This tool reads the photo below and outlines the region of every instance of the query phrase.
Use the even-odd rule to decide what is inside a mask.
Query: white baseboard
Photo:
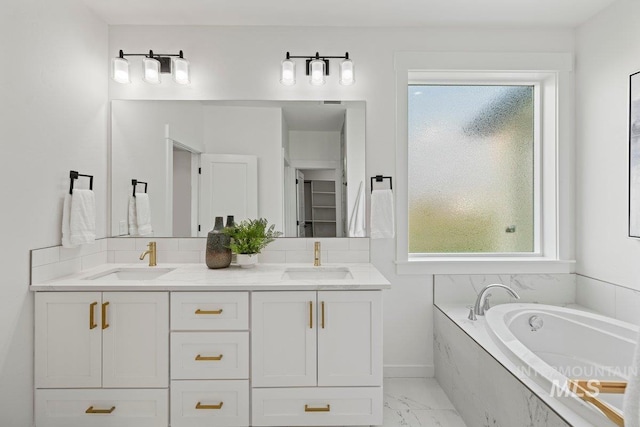
[[[435,373],[435,369],[434,365],[385,365],[383,369],[383,376],[386,378],[417,378],[434,377]]]

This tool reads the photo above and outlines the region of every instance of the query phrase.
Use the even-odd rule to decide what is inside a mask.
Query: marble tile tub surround
[[[502,275],[435,275],[434,280],[434,301],[436,305],[445,304],[472,305],[475,301],[480,290],[487,285],[495,283],[506,285],[518,293],[521,299],[517,302],[543,303],[562,306],[576,303],[576,274],[504,274]],[[515,301],[504,291],[497,290],[491,292],[491,304],[497,304]]]
[[[107,263],[139,263],[143,265],[146,261],[140,261],[139,256],[146,249],[149,241],[155,241],[157,245],[157,263],[205,263],[206,238],[108,238],[99,240],[93,245],[86,245],[73,249],[67,249],[60,246],[31,250],[31,284],[40,283],[77,273]],[[266,247],[259,256],[259,263],[313,263],[314,242],[321,242],[321,262],[326,263],[369,263],[369,238],[279,238]]]
[[[474,322],[468,321],[463,325],[457,325],[447,315],[465,318],[464,309],[459,307],[455,309],[445,309],[446,315],[439,309],[434,309],[434,355],[436,378],[468,426],[500,426],[565,427],[569,426],[580,427],[592,426],[557,401],[553,402],[555,411],[542,398],[551,399],[548,393],[530,379],[516,377],[516,366],[503,355],[494,357],[500,351],[485,331],[483,321]],[[482,341],[482,345],[476,341]]]
[[[607,316],[637,325],[640,325],[640,295],[640,291],[638,291],[611,283],[577,274],[577,289],[576,300],[577,304]]]
[[[466,427],[464,421],[435,378],[384,378],[384,394],[383,427],[396,427],[400,426],[409,427],[436,426],[449,427]]]

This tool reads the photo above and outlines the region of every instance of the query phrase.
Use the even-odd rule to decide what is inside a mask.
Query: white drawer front
[[[36,401],[35,410],[35,427],[168,427],[168,389],[147,389],[141,390],[131,389],[47,389],[45,390],[36,390],[35,397]]]
[[[383,396],[381,387],[362,388],[335,388],[253,389],[252,412],[252,426],[308,426],[383,425]]]
[[[171,381],[171,427],[182,427],[249,426],[249,384],[247,380],[238,381]]]
[[[249,332],[173,332],[171,336],[171,379],[249,379]]]
[[[248,330],[248,292],[171,292],[171,330]]]

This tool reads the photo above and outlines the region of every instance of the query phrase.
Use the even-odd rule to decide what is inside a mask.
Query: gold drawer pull
[[[90,331],[98,326],[95,321],[95,307],[97,306],[98,302],[94,302],[90,304],[90,311],[89,321]]]
[[[110,303],[108,302],[106,302],[102,304],[102,328],[103,330],[108,328],[110,326],[107,321],[107,307],[108,307]]]
[[[330,405],[328,404],[327,403],[326,407],[319,407],[321,408],[315,407],[308,407],[310,406],[305,404],[305,412],[330,412]]]
[[[221,354],[217,356],[201,356],[199,353],[195,358],[196,361],[218,361],[222,360],[223,356],[223,354]]]
[[[218,410],[222,408],[223,404],[223,402],[218,403],[220,404],[214,405],[202,405],[199,401],[196,405],[195,409],[202,410]]]
[[[110,414],[117,408],[114,406],[109,409],[94,409],[94,407],[92,406],[85,411],[85,413],[90,414]]]
[[[210,310],[210,311],[198,309],[195,312],[195,314],[200,315],[218,315],[223,313],[223,309],[215,310]]]

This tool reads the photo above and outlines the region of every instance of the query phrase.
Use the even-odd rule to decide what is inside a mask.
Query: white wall
[[[475,28],[386,29],[374,28],[353,29],[347,28],[292,28],[260,27],[248,29],[240,27],[185,27],[115,26],[110,28],[109,56],[115,56],[120,48],[126,51],[146,51],[152,46],[169,51],[182,49],[192,65],[192,84],[188,87],[179,87],[168,80],[159,86],[146,85],[138,77],[130,86],[110,82],[110,99],[200,99],[315,100],[366,100],[366,178],[378,174],[396,176],[407,171],[395,171],[396,107],[394,53],[404,51],[572,52],[574,47],[573,30],[533,29],[484,30]],[[385,338],[384,359],[386,375],[418,375],[433,373],[432,328],[432,275],[398,276],[395,269],[395,241],[375,240],[371,244],[371,261],[393,283],[393,289],[385,293]],[[348,51],[356,66],[357,84],[345,88],[337,83],[337,62],[331,61],[332,73],[324,87],[311,87],[300,74],[298,84],[289,88],[279,83],[279,66],[287,51],[299,55],[316,53],[335,55]]]
[[[280,108],[204,106],[204,137],[206,152],[212,154],[221,154],[256,155],[258,159],[258,215],[267,219],[270,224],[275,224],[275,230],[284,230],[283,205],[283,185],[282,133],[283,125],[282,112]]]
[[[106,236],[107,192],[107,92],[108,68],[105,61],[107,49],[107,26],[86,9],[80,0],[14,0],[3,3],[0,15],[0,56],[4,58],[0,73],[0,124],[3,152],[0,156],[0,188],[2,235],[0,242],[0,371],[0,425],[8,427],[32,427],[33,381],[33,294],[29,292],[29,249],[60,244],[62,200],[69,187],[69,170],[94,175],[97,210],[97,236]],[[82,180],[76,186],[86,185]]]
[[[576,204],[577,222],[577,272],[590,277],[635,289],[640,289],[640,271],[637,266],[640,255],[640,240],[627,237],[628,233],[628,129],[629,75],[640,70],[640,3],[633,0],[618,1],[577,29],[577,81],[576,94],[577,118],[576,122],[577,186]]]
[[[203,136],[203,106],[198,103],[172,102],[141,102],[113,101],[111,108],[112,123],[111,132],[112,192],[111,209],[112,215],[111,236],[119,236],[119,221],[127,222],[129,197],[133,190],[131,180],[135,179],[148,183],[148,191],[151,209],[151,223],[156,236],[171,236],[173,224],[172,215],[173,210],[172,185],[172,177],[166,171],[173,171],[173,144],[167,141],[167,137],[200,152],[204,151]],[[137,186],[137,192],[144,192],[144,184]],[[167,136],[166,126],[169,131]]]
[[[292,161],[297,160],[330,161],[340,162],[340,131],[289,131],[289,156]]]

